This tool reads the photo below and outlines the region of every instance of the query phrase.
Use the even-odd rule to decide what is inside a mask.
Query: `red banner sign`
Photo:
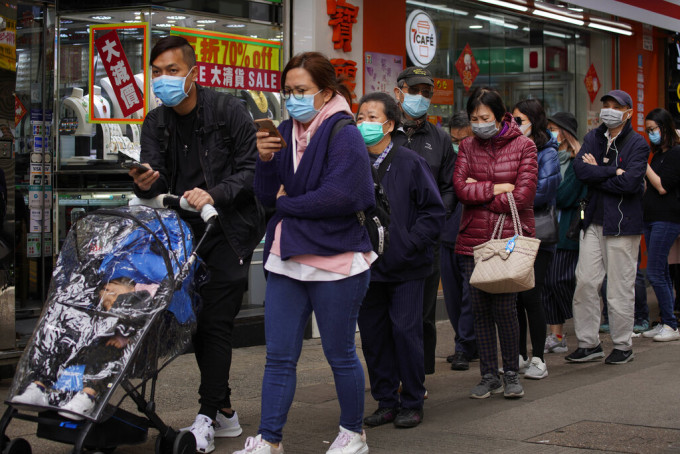
[[[456,62],[455,66],[462,80],[466,92],[468,92],[479,72],[479,68],[476,61],[468,42]]]
[[[116,30],[112,30],[95,40],[95,46],[96,46],[102,63],[110,79],[112,87],[124,116],[128,116],[144,107],[143,98],[137,87],[131,67],[128,61]]]
[[[584,83],[586,87],[586,90],[589,95],[591,104],[593,103],[599,90],[601,85],[598,77],[597,73],[593,64],[592,63],[584,79]]]
[[[202,62],[196,62],[199,69],[198,83],[204,86],[274,92],[280,90],[280,72],[278,71],[250,68]]]

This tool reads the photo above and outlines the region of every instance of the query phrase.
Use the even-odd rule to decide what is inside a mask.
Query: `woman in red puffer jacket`
[[[460,145],[453,180],[457,196],[464,207],[455,249],[459,265],[468,283],[474,267],[473,248],[489,240],[496,222],[501,213],[506,213],[507,217],[502,230],[502,238],[512,237],[514,233],[507,192],[512,192],[518,209],[522,231],[521,235],[534,237],[534,223],[533,206],[537,182],[537,151],[533,141],[524,136],[506,109],[501,97],[495,89],[477,87],[468,98],[467,109],[474,136],[465,139]],[[524,395],[518,373],[518,335],[519,331],[516,312],[516,293],[504,294],[490,294],[473,287],[469,288],[475,318],[474,327],[480,359],[481,382],[472,390],[470,398],[485,398],[494,393],[504,392],[505,398],[518,398]],[[500,340],[504,371],[503,384],[498,375],[496,329]]]

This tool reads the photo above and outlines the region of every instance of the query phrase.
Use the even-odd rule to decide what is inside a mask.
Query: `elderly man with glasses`
[[[394,146],[403,146],[414,151],[426,160],[437,184],[446,212],[447,220],[454,210],[457,202],[453,186],[453,172],[456,156],[453,150],[450,136],[442,129],[427,121],[427,113],[434,91],[434,83],[431,73],[426,69],[418,67],[409,67],[399,74],[394,92],[402,113],[402,125],[393,135]],[[440,249],[437,245],[432,273],[426,278],[423,302],[415,302],[423,305],[423,310],[425,369],[425,374],[433,374],[435,370],[435,358],[436,336],[435,314],[437,295],[440,277]]]

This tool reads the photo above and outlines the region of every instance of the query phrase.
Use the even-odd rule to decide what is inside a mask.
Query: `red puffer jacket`
[[[475,136],[467,138],[461,143],[454,172],[453,181],[458,200],[465,205],[454,252],[465,255],[473,255],[473,247],[489,240],[500,213],[508,213],[503,227],[502,238],[512,237],[514,233],[507,194],[493,195],[494,184],[510,183],[515,185],[513,193],[520,217],[523,236],[535,237],[534,224],[533,203],[536,192],[538,167],[536,147],[532,140],[523,136],[510,113],[506,113],[502,122],[502,128],[507,130],[502,135],[486,140],[482,140]],[[473,183],[465,183],[468,178],[477,180]]]

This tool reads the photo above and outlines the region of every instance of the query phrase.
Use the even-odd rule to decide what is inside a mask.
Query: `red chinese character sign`
[[[336,77],[340,82],[343,85],[348,89],[351,95],[352,101],[358,100],[355,92],[356,84],[357,63],[355,61],[336,58],[329,60],[335,69]],[[353,101],[351,104],[353,111],[356,111],[357,107]]]
[[[590,102],[593,103],[601,86],[597,73],[593,64],[591,64],[588,71],[585,76],[584,81],[585,86],[590,98]]]
[[[143,51],[140,60],[134,62],[136,67],[140,68],[139,74],[135,74],[129,61],[119,35],[119,31],[124,33],[126,37],[130,34],[136,34],[146,42],[148,24],[110,24],[104,25],[90,26],[90,39],[89,96],[88,103],[89,122],[94,123],[142,123],[147,109],[146,104],[145,71],[141,69],[146,66],[147,55],[146,46],[142,45]],[[108,76],[95,81],[96,65],[102,65]],[[100,95],[102,86],[106,92],[115,108],[113,113],[109,107],[109,102]]]
[[[477,76],[479,73],[479,68],[468,42],[456,62],[455,66],[459,74],[466,92],[468,92]]]
[[[179,35],[187,39],[195,50],[199,72],[198,83],[205,86],[235,89],[275,92],[280,91],[280,42],[247,37],[238,35],[178,27],[172,27],[170,35]]]
[[[344,0],[326,0],[327,8],[327,13],[330,17],[328,23],[333,29],[333,34],[332,39],[335,49],[341,49],[345,52],[351,52],[352,34],[353,24],[357,23],[357,17],[359,13],[359,7],[351,4]]]
[[[14,95],[15,99],[15,128],[17,127],[23,118],[27,113],[27,111],[25,107],[18,97],[17,98],[16,94]]]

